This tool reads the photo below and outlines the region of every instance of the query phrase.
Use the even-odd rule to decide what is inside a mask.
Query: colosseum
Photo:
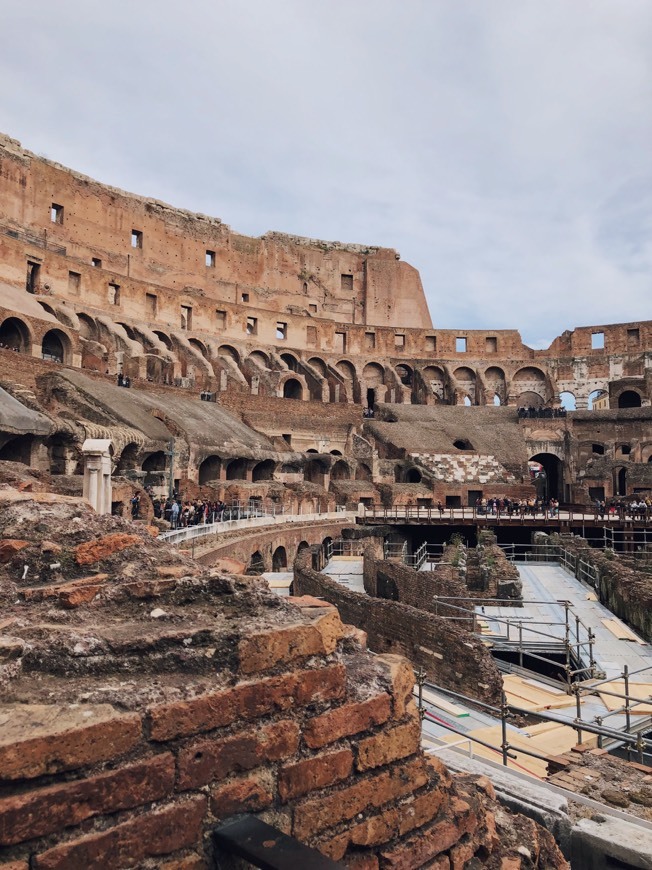
[[[240,235],[220,220],[113,188],[25,150],[14,138],[0,137],[0,870],[97,867],[184,870],[213,867],[493,868],[651,866],[652,650],[652,321],[574,327],[543,349],[529,348],[516,330],[440,329],[432,323],[418,271],[393,249],[269,233],[257,238]]]

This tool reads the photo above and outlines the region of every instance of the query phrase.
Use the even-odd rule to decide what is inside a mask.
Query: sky
[[[257,236],[272,230],[324,239],[393,247],[420,272],[435,327],[455,329],[516,328],[531,347],[547,347],[554,337],[577,326],[652,319],[652,0],[184,0],[24,0],[3,5],[0,33],[0,131],[20,140],[24,147],[108,184],[221,218],[237,232]]]

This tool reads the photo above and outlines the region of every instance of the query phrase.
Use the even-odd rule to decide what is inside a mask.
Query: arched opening
[[[493,405],[500,405],[504,403],[506,399],[506,382],[504,370],[497,366],[490,366],[484,373],[484,379],[488,390],[494,392]]]
[[[236,349],[229,345],[220,345],[218,349],[218,356],[227,359],[231,359],[238,365],[240,361],[240,357]]]
[[[325,565],[330,559],[332,555],[333,544],[332,537],[328,536],[323,539],[321,546],[323,555],[323,561]]]
[[[591,392],[588,397],[588,409],[593,411],[596,402],[601,405],[603,403],[599,401],[608,396],[607,391],[598,389]]]
[[[363,372],[363,377],[368,388],[376,388],[380,386],[384,383],[384,369],[380,364],[372,362],[365,365]]]
[[[31,463],[31,459],[33,443],[33,435],[27,435],[12,437],[0,448],[0,460],[4,461],[21,463],[29,466]],[[0,444],[3,437],[0,433]]]
[[[0,327],[0,348],[4,348],[18,352],[25,353],[29,351],[30,347],[30,337],[28,328],[24,322],[15,317],[9,317],[3,321]]]
[[[42,359],[62,364],[67,361],[66,358],[70,343],[68,338],[64,333],[59,330],[54,329],[47,332],[43,338],[42,343]]]
[[[352,363],[346,360],[342,360],[336,363],[335,367],[345,379],[349,380],[353,380],[355,376],[355,369]]]
[[[623,443],[616,445],[616,451],[615,449],[616,456],[620,457],[625,456],[629,456],[631,453],[631,445],[627,443]]]
[[[254,467],[252,471],[252,482],[261,481],[266,481],[273,480],[276,464],[272,459],[260,462],[256,465]]]
[[[614,495],[621,496],[627,496],[627,472],[626,468],[622,467],[613,470],[613,487]]]
[[[154,333],[167,348],[171,351],[173,347],[172,341],[170,337],[166,334],[160,331],[155,330]]]
[[[265,572],[264,560],[261,552],[257,550],[251,556],[248,568],[247,569],[247,574],[252,574],[259,575]]]
[[[339,460],[332,465],[330,476],[332,480],[349,480],[351,477],[351,472],[347,463],[342,460]]]
[[[563,492],[563,463],[556,455],[548,453],[540,453],[531,457],[529,462],[531,479],[535,486],[537,492],[537,496],[547,501],[552,498],[562,500]]]
[[[118,462],[115,473],[117,475],[124,475],[127,471],[132,471],[136,470],[138,452],[139,450],[138,445],[134,443],[129,443],[123,449]]]
[[[148,472],[157,472],[164,471],[166,466],[166,457],[164,451],[156,451],[147,456],[142,463],[142,470]]]
[[[326,376],[327,371],[327,367],[325,363],[322,359],[316,357],[312,357],[307,361],[310,366],[319,372],[322,376]]]
[[[248,461],[243,458],[236,458],[229,462],[226,468],[226,480],[242,480],[246,479]]]
[[[371,470],[367,464],[363,463],[359,463],[356,469],[355,480],[360,481],[372,481],[372,474]]]
[[[458,439],[453,442],[455,448],[461,450],[474,450],[473,446],[468,439]]]
[[[330,454],[336,456],[341,456],[343,455],[342,452],[336,449],[334,449],[330,451]]]
[[[568,391],[562,391],[560,394],[560,400],[562,408],[568,411],[572,411],[576,410],[576,400],[575,396],[572,392]]]
[[[272,557],[272,571],[277,572],[283,571],[287,569],[287,554],[284,546],[279,546],[274,551]]]
[[[304,468],[304,481],[310,482],[315,484],[322,485],[324,481],[324,476],[328,471],[328,465],[324,460],[317,458],[306,461]]]
[[[189,338],[189,344],[201,354],[204,358],[208,360],[209,356],[208,351],[206,347],[202,342],[195,338]]]
[[[436,366],[426,366],[422,372],[422,377],[426,386],[430,388],[431,393],[441,402],[444,402],[445,390],[445,376],[443,370]]]
[[[540,407],[545,404],[546,392],[546,381],[544,372],[537,368],[529,366],[517,371],[512,378],[511,387],[511,392],[518,397],[517,404],[521,407]]]
[[[476,374],[472,369],[466,366],[463,366],[456,369],[453,374],[459,391],[464,395],[463,404],[468,406],[476,404]]]
[[[219,480],[222,466],[222,458],[216,455],[211,455],[203,460],[198,469],[198,481],[200,486]]]
[[[527,408],[540,408],[544,406],[544,399],[537,393],[530,391],[526,391],[519,394],[517,398],[517,403],[518,407]]]
[[[297,556],[304,552],[305,550],[309,550],[310,548],[310,544],[306,541],[304,540],[299,543],[296,553]]]
[[[94,319],[85,313],[78,313],[79,327],[79,333],[81,337],[87,340],[98,340],[98,331],[96,323]]]
[[[627,390],[622,392],[618,398],[618,408],[634,408],[641,407],[642,402],[640,394],[633,390]]]
[[[296,379],[290,378],[283,383],[283,397],[287,399],[301,400],[303,397],[303,388],[301,383]]]
[[[287,366],[290,371],[297,372],[298,370],[298,361],[292,354],[284,353],[279,356]]]
[[[266,369],[270,368],[269,367],[269,360],[266,354],[260,350],[256,350],[249,355],[248,359],[253,361],[257,364]]]
[[[408,366],[404,364],[400,364],[396,366],[396,372],[401,382],[405,386],[412,386],[413,378],[413,374],[412,369]]]
[[[125,331],[129,339],[133,341],[137,340],[135,331],[132,327],[127,324],[123,322],[116,322],[116,326],[121,326]]]
[[[413,467],[408,469],[405,475],[405,481],[408,483],[421,483],[422,479],[422,474],[418,469]]]

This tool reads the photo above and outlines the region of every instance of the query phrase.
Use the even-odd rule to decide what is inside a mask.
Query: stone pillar
[[[111,441],[107,439],[86,439],[82,447],[84,462],[83,496],[87,499],[98,514],[111,513],[112,496],[111,477],[111,457],[110,453]]]

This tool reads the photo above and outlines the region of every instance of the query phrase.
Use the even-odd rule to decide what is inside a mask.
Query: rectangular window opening
[[[605,345],[603,332],[593,332],[591,338],[591,349],[604,349]]]
[[[92,267],[97,268],[102,268],[102,261],[100,258],[94,257],[91,259],[91,263]]]
[[[156,294],[146,293],[146,311],[149,316],[154,317],[157,315],[157,304],[158,302]]]
[[[27,264],[26,289],[28,293],[35,294],[39,289],[39,283],[41,264],[33,261],[28,261]]]
[[[334,350],[337,352],[346,352],[346,333],[342,332],[335,332],[334,337]]]
[[[61,204],[52,203],[51,208],[50,215],[50,219],[52,223],[63,224],[64,214],[64,208]]]
[[[485,349],[486,353],[497,353],[497,337],[486,337],[485,342]]]
[[[317,305],[315,304],[309,304],[309,309],[310,313],[317,313]]]
[[[627,331],[627,345],[630,347],[634,347],[640,345],[640,332],[639,328],[628,328]]]
[[[467,353],[467,337],[456,337],[455,344],[455,348],[456,352],[461,353]]]
[[[68,288],[71,293],[75,294],[79,294],[81,286],[81,274],[73,271],[69,271],[68,276]]]
[[[291,446],[292,440],[292,435],[290,434],[282,434],[282,437],[286,443],[290,446]]]
[[[276,322],[276,340],[287,340],[287,323],[283,322]]]
[[[143,235],[142,231],[132,229],[131,234],[131,247],[139,249],[143,247]]]
[[[426,336],[425,341],[426,350],[432,352],[436,351],[436,336]]]
[[[227,317],[226,311],[222,310],[216,310],[215,315],[216,313],[216,327],[222,329],[226,328],[226,315]]]
[[[257,326],[258,320],[254,317],[248,317],[246,321],[246,335],[257,335]]]
[[[353,292],[353,274],[341,274],[341,287],[342,291],[347,292]]]
[[[216,257],[215,251],[206,250],[205,255],[205,263],[206,267],[213,268],[215,267]]]
[[[374,350],[376,346],[376,336],[374,332],[365,332],[365,350]]]
[[[245,302],[249,302],[249,293],[242,293],[241,296],[241,301],[247,303]]]
[[[109,304],[118,305],[120,304],[120,286],[115,283],[109,283],[108,288],[108,298]]]
[[[192,307],[187,305],[180,305],[180,326],[182,330],[192,330]]]
[[[394,339],[394,344],[396,348],[405,348],[405,334],[395,334]]]

